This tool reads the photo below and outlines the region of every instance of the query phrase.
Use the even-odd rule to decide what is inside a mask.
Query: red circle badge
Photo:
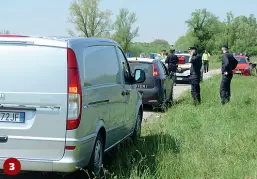
[[[21,168],[21,164],[18,159],[14,158],[10,158],[8,159],[4,162],[3,169],[4,167],[4,172],[8,175],[9,175],[13,176],[18,174],[20,172]]]

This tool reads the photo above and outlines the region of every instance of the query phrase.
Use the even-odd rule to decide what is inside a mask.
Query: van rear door
[[[11,157],[29,159],[58,160],[62,158],[64,153],[66,129],[67,109],[67,48],[43,46],[29,45],[17,43],[13,44],[0,41],[0,158]]]

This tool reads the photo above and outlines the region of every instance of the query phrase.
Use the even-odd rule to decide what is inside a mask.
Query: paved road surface
[[[181,94],[187,90],[191,89],[189,84],[176,84],[178,85],[174,86],[174,99],[176,99]],[[145,121],[149,120],[151,117],[155,117],[153,116],[158,114],[157,113],[152,111],[148,109],[146,111],[145,110],[143,115],[144,121]],[[204,80],[205,80],[215,75],[220,73],[220,70],[212,70],[207,73],[204,73],[204,77],[203,75]]]

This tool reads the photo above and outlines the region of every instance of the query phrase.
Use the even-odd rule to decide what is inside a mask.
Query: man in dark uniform
[[[222,65],[221,69],[222,75],[222,79],[220,87],[220,92],[221,102],[223,105],[229,102],[230,100],[231,92],[230,87],[231,81],[233,77],[233,71],[232,73],[233,67],[232,61],[235,60],[236,60],[233,56],[233,55],[228,52],[228,47],[227,45],[223,45],[222,48],[222,55],[223,53],[222,60]]]
[[[171,49],[170,51],[170,55],[168,55],[165,61],[166,64],[168,64],[168,70],[170,74],[171,78],[172,77],[174,84],[176,83],[176,72],[177,68],[178,58],[175,54],[175,49]]]
[[[201,56],[197,54],[196,47],[190,47],[189,49],[190,57],[189,61],[191,64],[190,73],[191,89],[191,93],[194,103],[194,105],[200,104],[201,103],[200,88],[201,71],[202,65],[202,61]]]

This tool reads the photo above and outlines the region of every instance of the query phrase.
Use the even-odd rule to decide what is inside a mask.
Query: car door
[[[163,67],[162,62],[158,61],[157,64],[159,70],[161,82],[162,84],[163,90],[165,93],[166,99],[163,100],[166,100],[167,99],[169,94],[170,94],[171,87],[169,83],[169,77],[166,73],[164,68]]]
[[[124,96],[122,96],[123,89],[123,85],[121,79],[120,68],[116,53],[115,46],[106,46],[102,45],[100,46],[92,46],[85,49],[84,56],[84,90],[83,105],[86,109],[84,118],[89,120],[84,127],[85,131],[92,128],[95,130],[99,122],[103,121],[107,133],[106,140],[106,149],[116,143],[119,139],[119,131],[121,130],[123,117],[125,112]]]
[[[163,64],[162,65],[162,66],[164,70],[166,78],[167,88],[167,96],[169,94],[170,96],[171,94],[172,96],[174,83],[170,75],[169,74],[167,67]]]
[[[126,114],[123,116],[126,116],[126,118],[123,122],[124,126],[124,132],[126,132],[122,135],[126,136],[131,133],[132,130],[134,126],[136,118],[136,108],[138,97],[138,92],[136,86],[136,84],[131,83],[131,73],[130,69],[129,64],[122,50],[118,47],[116,48],[118,57],[120,61],[120,63],[123,73],[122,77],[123,83],[123,88],[126,94],[124,99],[125,99]]]

